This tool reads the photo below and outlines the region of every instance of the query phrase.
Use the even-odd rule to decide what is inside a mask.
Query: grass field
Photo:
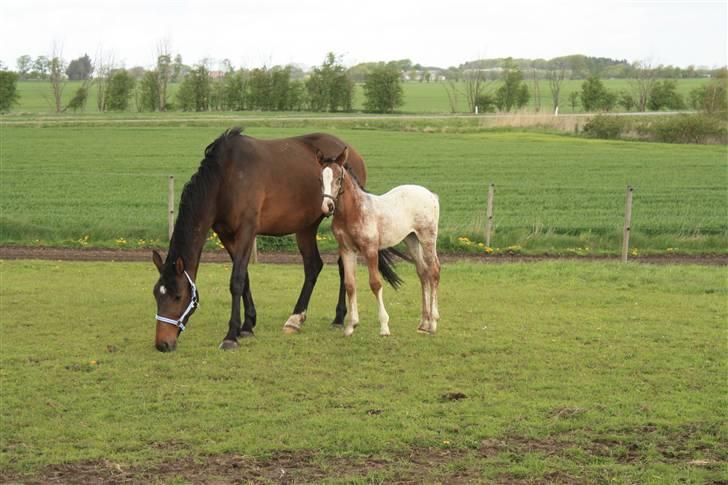
[[[420,83],[416,82],[404,82],[403,86],[404,96],[404,104],[399,110],[404,113],[451,113],[451,108],[446,91],[447,84],[443,82]],[[20,95],[19,104],[13,108],[13,112],[49,113],[54,110],[49,82],[33,81],[18,82],[18,91]],[[581,90],[582,80],[565,80],[561,88],[562,92],[560,110],[561,114],[574,112],[568,101],[568,97],[571,92]],[[678,91],[686,99],[692,89],[706,83],[709,79],[683,79],[677,81]],[[542,80],[539,84],[541,93],[540,102],[542,111],[552,112],[552,101],[547,81]],[[606,89],[616,91],[631,91],[628,79],[603,80]],[[67,82],[64,92],[64,107],[71,98],[80,85],[81,81]],[[363,89],[361,85],[356,86],[353,108],[358,111],[363,110],[364,98]],[[96,104],[96,86],[91,86],[86,113],[99,113]],[[469,112],[465,96],[461,94],[458,98],[457,111],[462,113]],[[494,93],[498,86],[498,82],[489,82],[486,86],[486,92]],[[528,83],[532,93],[529,109],[533,109],[537,103],[532,85]],[[179,85],[173,84],[169,87],[170,99],[174,103],[174,97]],[[459,90],[464,93],[464,83],[459,83]],[[136,111],[132,100],[130,111]],[[581,112],[581,108],[577,105],[576,112]]]
[[[259,317],[256,336],[231,353],[216,350],[227,326],[229,265],[203,263],[198,279],[203,302],[173,354],[161,354],[153,349],[153,301],[150,290],[157,274],[152,264],[0,261],[0,381],[3,397],[0,403],[0,480],[50,476],[46,466],[62,463],[92,466],[108,479],[110,470],[155,470],[160,462],[186,463],[205,477],[204,462],[215,457],[244,455],[256,461],[301,455],[328,477],[386,482],[397,479],[447,483],[455,479],[646,483],[702,482],[728,479],[725,417],[726,399],[725,317],[727,288],[724,268],[680,266],[664,267],[597,263],[445,264],[441,289],[441,322],[437,337],[416,334],[419,291],[411,266],[400,268],[407,282],[400,292],[385,291],[393,337],[379,338],[375,302],[368,292],[362,294],[362,324],[350,340],[329,327],[338,278],[331,266],[320,275],[303,334],[284,337],[280,329],[296,298],[302,275],[299,266],[254,265],[250,273]],[[167,465],[163,482],[183,480]],[[343,470],[332,466],[343,462],[364,465]],[[239,480],[252,470],[230,470]],[[360,273],[360,289],[367,287]]]
[[[251,126],[246,133],[263,138],[290,136],[321,129],[342,137],[364,155],[369,167],[368,189],[379,194],[397,185],[414,182],[428,187],[441,196],[441,248],[449,250],[482,251],[487,183],[495,182],[495,234],[491,245],[496,252],[583,254],[617,253],[621,246],[625,185],[635,186],[632,243],[638,253],[724,253],[728,247],[728,209],[725,204],[726,186],[726,147],[589,140],[571,136],[530,132],[494,131],[450,134],[445,126],[429,134],[426,126],[409,133],[399,120],[389,129],[351,129],[333,120],[310,120],[297,122],[296,128]],[[165,247],[167,175],[175,175],[178,193],[196,169],[205,146],[234,120],[214,120],[187,127],[185,122],[164,123],[164,118],[150,117],[148,127],[114,122],[110,117],[103,126],[83,125],[32,127],[2,126],[0,222],[0,244],[124,247]],[[293,248],[292,239],[262,241],[261,248]],[[324,249],[335,248],[326,222],[321,231]]]

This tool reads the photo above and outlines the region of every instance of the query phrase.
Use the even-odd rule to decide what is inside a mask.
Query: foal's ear
[[[182,275],[185,269],[184,267],[184,263],[181,257],[178,257],[175,263],[175,267],[177,275]]]
[[[318,149],[315,150],[315,155],[317,160],[319,163],[323,163],[324,159],[324,156],[322,152]]]
[[[155,265],[160,273],[161,274],[163,266],[163,261],[161,255],[155,250],[153,250],[152,258]]]
[[[341,154],[337,157],[336,162],[338,165],[342,166],[347,162],[348,156],[348,147],[345,147]]]

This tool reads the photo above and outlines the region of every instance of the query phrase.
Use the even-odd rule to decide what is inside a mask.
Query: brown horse
[[[323,263],[316,244],[317,229],[323,217],[321,210],[322,197],[317,151],[331,156],[342,151],[346,145],[334,136],[319,133],[274,140],[260,140],[242,134],[239,127],[224,133],[206,148],[205,155],[197,172],[186,185],[181,196],[178,214],[166,261],[154,250],[153,260],[161,275],[153,290],[157,305],[156,333],[155,346],[160,351],[175,350],[178,337],[197,305],[198,298],[195,283],[201,252],[210,228],[217,233],[233,262],[230,284],[232,307],[228,331],[220,347],[226,349],[238,347],[237,337],[252,336],[256,320],[256,313],[250,289],[247,268],[255,236],[259,234],[275,236],[294,234],[303,259],[305,278],[300,295],[291,315],[284,326],[284,331],[291,333],[298,331],[304,321],[310,297]],[[342,325],[346,310],[342,263],[338,261],[341,283],[334,325]],[[349,164],[360,180],[366,180],[365,162],[359,154],[350,149]],[[382,274],[390,272],[388,255],[383,251],[381,259]],[[240,300],[244,303],[245,319],[241,326]]]

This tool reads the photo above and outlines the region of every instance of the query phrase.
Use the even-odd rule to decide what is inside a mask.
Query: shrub
[[[650,134],[657,141],[672,143],[694,143],[696,144],[707,143],[711,141],[718,141],[725,144],[728,139],[728,131],[724,122],[717,118],[700,114],[683,115],[673,116],[658,119],[647,127],[641,127],[639,132]]]
[[[620,138],[630,127],[630,118],[623,116],[613,116],[599,115],[590,119],[585,125],[583,130],[586,135],[593,138],[614,139]]]
[[[364,106],[366,111],[382,113],[391,113],[403,104],[403,91],[401,83],[399,70],[391,66],[382,64],[372,69],[366,76],[366,80],[364,85],[365,101]]]
[[[10,71],[0,71],[0,112],[8,111],[15,103],[16,105],[19,98],[17,91],[17,86],[18,74]]]
[[[110,80],[109,86],[107,109],[114,111],[125,111],[128,107],[129,99],[135,85],[135,80],[131,76],[126,69],[120,69],[115,71]]]

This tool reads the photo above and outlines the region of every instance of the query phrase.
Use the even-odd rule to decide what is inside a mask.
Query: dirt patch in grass
[[[589,443],[578,443],[568,434],[541,438],[511,437],[483,440],[477,449],[431,448],[424,447],[386,456],[342,457],[321,455],[311,451],[297,452],[278,452],[266,457],[255,458],[232,453],[193,457],[179,457],[149,464],[126,464],[105,460],[88,461],[46,466],[30,476],[10,471],[0,471],[0,482],[7,483],[43,484],[48,483],[81,484],[102,482],[119,483],[166,483],[176,481],[185,481],[195,483],[314,483],[329,479],[370,478],[388,483],[409,484],[432,482],[451,483],[471,483],[494,478],[496,483],[522,483],[525,477],[512,474],[508,468],[510,455],[517,461],[526,454],[537,454],[546,458],[554,456],[567,459],[571,450],[578,448],[590,456],[611,459],[623,465],[639,466],[644,457],[640,445],[597,437]],[[688,435],[683,442],[674,442],[667,453],[662,453],[665,464],[677,462],[685,466],[716,468],[725,464],[720,452],[706,449],[708,457],[697,460],[692,458],[694,449],[686,443]],[[550,469],[539,477],[528,476],[528,483],[583,483],[586,477],[573,476],[565,471]],[[155,443],[154,448],[168,448],[175,453],[185,446],[175,443]],[[486,465],[490,469],[489,478],[483,475]]]
[[[0,259],[29,259],[52,260],[85,261],[151,261],[151,249],[105,249],[91,248],[87,249],[52,247],[6,246],[0,246]],[[598,261],[620,260],[618,256],[583,256],[579,257],[550,255],[531,256],[527,255],[496,255],[441,253],[440,260],[445,263],[460,261],[491,263],[529,262],[551,260]],[[674,255],[666,254],[631,257],[631,261],[652,264],[696,264],[722,266],[728,265],[728,254],[708,255]],[[301,264],[300,254],[292,252],[273,251],[258,253],[258,261],[262,263],[275,264]],[[220,262],[229,263],[230,259],[226,252],[222,251],[204,251],[202,257],[202,262]],[[338,256],[335,252],[322,253],[323,261],[328,264],[335,264]]]

